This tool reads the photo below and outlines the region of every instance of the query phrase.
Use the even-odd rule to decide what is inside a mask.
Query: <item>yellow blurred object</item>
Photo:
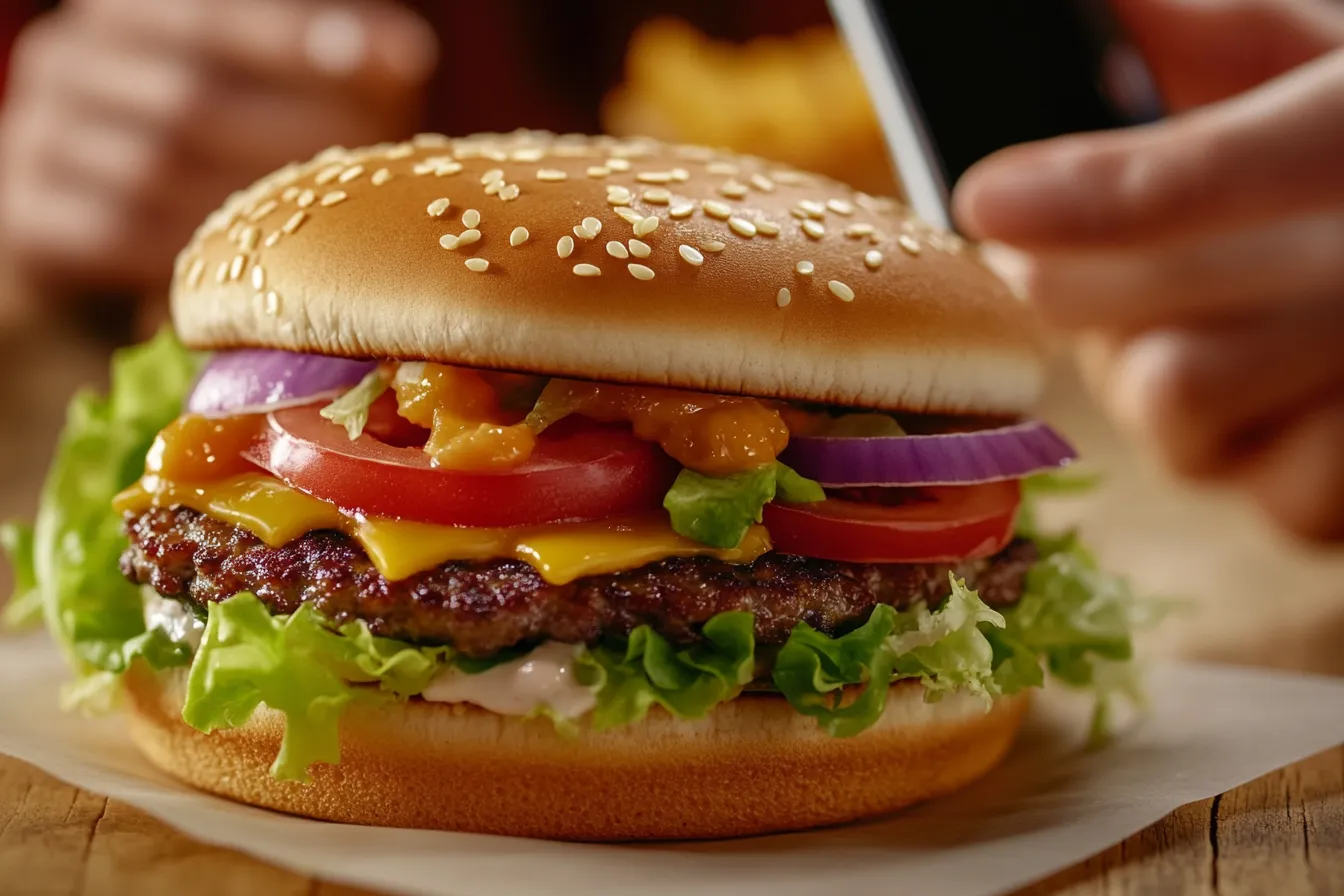
[[[626,82],[606,96],[602,111],[604,129],[616,135],[647,135],[671,141],[703,144],[758,155],[831,176],[868,193],[901,195],[887,156],[880,129],[860,76],[846,47],[831,28],[809,29],[787,38],[761,37],[743,45],[714,41],[679,19],[659,18],[643,24],[631,38],[626,60]]]

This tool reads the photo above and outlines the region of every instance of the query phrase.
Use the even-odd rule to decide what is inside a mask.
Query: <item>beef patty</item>
[[[586,577],[564,585],[549,584],[527,563],[510,559],[475,562],[449,562],[406,579],[388,582],[376,569],[357,542],[335,531],[313,531],[280,548],[268,547],[247,530],[184,508],[156,509],[125,519],[130,545],[121,558],[121,569],[130,581],[151,586],[162,595],[202,606],[246,590],[255,593],[275,614],[289,614],[305,602],[338,624],[362,618],[377,635],[424,644],[449,644],[468,656],[485,657],[507,648],[549,640],[593,644],[607,634],[625,635],[645,623],[676,644],[694,643],[704,622],[722,611],[749,611],[755,615],[755,635],[761,644],[782,644],[799,621],[832,635],[862,624],[879,602],[903,608],[920,599],[935,605],[949,594],[948,571],[963,579],[991,606],[1005,607],[1018,601],[1026,571],[1037,555],[1029,541],[1016,540],[995,556],[953,564],[849,564],[768,552],[751,564],[730,564],[710,558],[671,558],[619,573]]]

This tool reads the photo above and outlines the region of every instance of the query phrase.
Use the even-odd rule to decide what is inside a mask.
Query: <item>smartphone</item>
[[[856,0],[868,4],[870,17],[884,41],[892,63],[904,71],[906,86],[922,115],[925,133],[941,165],[945,184],[951,185],[977,160],[1013,144],[1078,132],[1119,127],[1154,120],[1163,114],[1149,71],[1116,22],[1105,0]]]

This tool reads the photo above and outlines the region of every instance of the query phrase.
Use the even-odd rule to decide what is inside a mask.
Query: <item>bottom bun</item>
[[[567,739],[557,734],[549,721],[511,719],[468,706],[425,703],[355,704],[342,719],[340,765],[314,765],[311,784],[276,781],[267,772],[280,744],[284,717],[264,707],[242,728],[204,735],[180,720],[185,674],[154,673],[137,664],[126,677],[132,734],[137,745],[156,765],[193,786],[246,803],[304,816],[346,823],[462,831],[580,841],[722,838],[818,827],[886,813],[960,788],[991,770],[1010,749],[1028,704],[1024,696],[998,700],[987,713],[981,700],[960,693],[926,704],[922,685],[909,681],[893,686],[881,721],[858,737],[831,738],[779,696],[745,693],[700,720],[678,720],[656,707],[642,723]]]

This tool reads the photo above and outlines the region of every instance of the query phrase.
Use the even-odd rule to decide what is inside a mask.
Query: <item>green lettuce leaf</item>
[[[48,627],[80,675],[123,671],[132,653],[126,645],[145,633],[139,589],[120,576],[117,560],[125,545],[120,518],[109,505],[114,496],[141,476],[145,457],[157,433],[177,416],[199,362],[166,330],[147,343],[117,352],[112,361],[110,393],[105,398],[85,390],[74,397],[42,492],[32,540],[32,568]],[[139,653],[152,664],[172,655],[156,649]]]
[[[663,506],[668,511],[673,529],[684,536],[713,547],[728,549],[736,547],[753,523],[760,523],[763,506],[775,498],[777,493],[785,500],[796,504],[823,500],[825,496],[819,484],[800,475],[782,463],[775,462],[747,471],[723,477],[708,476],[683,468],[664,498]]]
[[[600,730],[641,720],[655,703],[680,718],[700,718],[715,706],[735,696],[753,678],[755,667],[754,621],[750,612],[724,612],[709,619],[702,629],[706,641],[678,650],[648,626],[638,626],[624,644],[617,642],[597,646],[580,657],[581,682],[595,688],[597,702],[592,714],[592,727]]]
[[[380,367],[364,376],[358,384],[320,410],[320,415],[344,427],[352,441],[358,438],[367,424],[371,405],[382,395],[390,385],[391,379],[387,372]]]
[[[262,703],[285,715],[285,728],[281,747],[270,772],[281,780],[306,781],[312,763],[339,763],[339,720],[346,706],[357,698],[374,698],[383,691],[403,698],[422,691],[450,654],[447,648],[417,648],[371,634],[363,624],[352,624],[333,632],[307,604],[288,617],[274,617],[254,594],[241,593],[225,601],[211,604],[201,645],[190,670],[182,718],[203,733],[245,725]],[[354,685],[377,682],[380,689],[360,688]]]
[[[41,592],[37,585],[33,553],[33,531],[31,526],[11,522],[0,526],[0,547],[6,554],[13,568],[14,582],[12,593],[0,612],[0,624],[7,628],[18,629],[40,622],[42,615]]]
[[[879,604],[864,625],[840,637],[827,636],[800,622],[776,658],[772,678],[776,687],[798,712],[815,717],[829,735],[841,737],[857,735],[879,720],[891,682],[905,678],[919,678],[932,696],[959,687],[992,699],[998,692],[994,676],[994,648],[980,628],[1004,626],[1004,619],[980,600],[977,594],[949,575],[953,593],[933,612],[921,603],[904,612]]]

